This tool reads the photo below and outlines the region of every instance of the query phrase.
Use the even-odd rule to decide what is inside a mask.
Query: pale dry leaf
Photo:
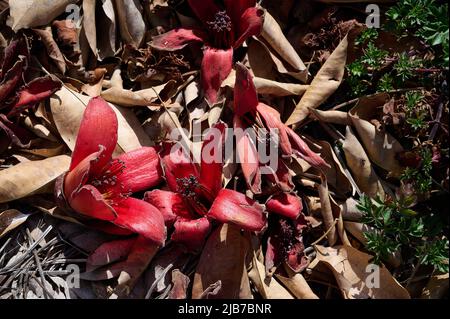
[[[374,275],[373,271],[368,271],[368,265],[371,264],[372,256],[362,252],[352,247],[347,246],[327,247],[316,245],[316,258],[327,266],[332,272],[341,291],[344,298],[349,299],[410,299],[408,291],[398,283],[385,266],[380,266],[379,271],[379,285],[376,284],[372,285],[372,278]]]
[[[332,209],[326,176],[322,172],[320,175],[321,183],[317,185],[317,188],[319,195],[321,207],[321,212],[324,223],[325,229],[328,232],[327,237],[329,245],[332,246],[336,244],[337,240],[337,234],[336,227],[334,221],[333,211]]]
[[[68,5],[77,3],[80,0],[9,0],[10,12],[7,23],[14,31],[17,31],[24,28],[30,28],[49,24],[52,20],[67,10]]]
[[[2,211],[0,214],[0,238],[1,238],[9,232],[24,223],[30,215],[31,214],[24,214],[21,212],[15,209],[7,209],[9,210]]]
[[[298,299],[319,299],[319,297],[314,293],[309,285],[301,273],[296,273],[291,270],[288,266],[284,265],[284,269],[285,269],[287,273],[287,277],[280,274],[275,274],[276,278]]]
[[[301,59],[290,43],[286,38],[283,33],[279,25],[276,21],[270,14],[266,9],[264,15],[264,21],[261,36],[279,56],[285,60],[296,71],[301,73],[301,79],[306,81],[307,71],[306,67]]]
[[[379,194],[383,198],[385,193],[379,178],[374,170],[370,161],[364,149],[352,131],[350,127],[347,126],[345,139],[343,145],[344,154],[349,168],[356,183],[361,191],[370,197],[374,197]]]
[[[38,161],[32,161],[21,163],[6,169],[0,171],[0,203],[4,203],[35,194],[46,191],[46,186],[54,182],[56,178],[68,170],[70,162],[70,156],[62,155]]]
[[[143,41],[146,27],[144,22],[142,13],[143,9],[141,4],[139,0],[128,0],[130,1],[114,0],[119,26],[121,36],[123,41],[128,44],[132,44],[134,47],[138,48]]]
[[[345,68],[347,57],[347,51],[348,43],[347,36],[345,36],[330,56],[325,62],[312,81],[310,85],[286,123],[288,125],[294,125],[304,120],[309,114],[309,109],[318,107],[330,97],[337,89],[341,83],[344,75]]]
[[[192,291],[192,299],[199,299],[206,288],[221,279],[222,284],[222,288],[213,298],[221,298],[234,299],[239,297],[246,256],[250,246],[249,239],[245,234],[241,234],[240,229],[235,226],[227,224],[223,224],[210,235],[202,251],[201,257],[195,273]]]
[[[83,12],[83,29],[85,33],[86,38],[92,51],[97,58],[97,49],[97,34],[96,25],[97,27],[96,20],[96,0],[83,0],[82,4]]]

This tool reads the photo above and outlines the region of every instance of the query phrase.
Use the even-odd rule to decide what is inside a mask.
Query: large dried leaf
[[[410,297],[408,292],[405,288],[401,286],[384,266],[379,268],[379,285],[377,288],[377,280],[372,281],[372,277],[378,275],[371,271],[367,271],[367,266],[371,264],[372,256],[348,246],[339,246],[334,248],[321,246],[316,246],[317,259],[324,264],[331,270],[342,293],[344,298],[349,299],[409,299]]]
[[[0,238],[2,237],[12,230],[24,223],[30,215],[28,214],[24,214],[21,212],[17,210],[13,209],[9,209],[4,211],[0,213]]]
[[[137,49],[139,47],[144,38],[145,30],[145,23],[143,19],[142,13],[143,9],[141,4],[139,0],[128,0],[130,1],[115,0],[116,11],[118,18],[120,32],[122,39],[125,43],[134,45]]]
[[[220,291],[212,298],[221,298],[234,299],[239,298],[242,278],[245,268],[245,259],[250,245],[247,237],[241,233],[239,228],[224,223],[211,234],[202,252],[194,279],[192,293],[192,298],[199,299],[207,288],[219,280],[223,283]]]
[[[364,149],[350,128],[351,127],[347,127],[345,139],[343,145],[344,154],[349,168],[356,183],[361,191],[370,197],[375,197],[378,193],[383,199],[384,195],[384,191],[381,183],[376,173],[373,168],[369,159]]]
[[[50,105],[54,120],[60,134],[64,141],[72,151],[74,148],[79,127],[84,110],[90,99],[89,97],[82,95],[63,87],[60,91],[56,92],[50,99]],[[138,120],[132,110],[125,109],[109,103],[117,115],[119,124],[118,133],[118,146],[116,149],[116,154],[133,150],[145,146],[150,146],[153,144],[143,130]]]
[[[280,280],[280,281],[296,298],[301,299],[319,299],[317,295],[314,293],[301,273],[297,273],[293,272],[290,268],[285,265],[285,269],[288,274],[286,277],[280,274],[275,274],[276,278]]]
[[[347,36],[345,36],[330,56],[325,62],[312,81],[309,87],[298,104],[286,123],[288,125],[296,124],[304,120],[308,116],[310,107],[313,109],[318,107],[330,97],[337,89],[341,83],[344,75],[345,68],[347,57],[347,51],[348,43]]]
[[[8,202],[34,194],[46,191],[46,187],[53,182],[59,176],[69,169],[70,157],[65,155],[53,157],[44,160],[24,162],[4,170],[0,171],[0,203]]]
[[[15,31],[20,30],[18,29],[35,27],[49,24],[52,20],[64,12],[69,4],[77,3],[80,0],[9,0],[10,12],[10,16],[8,19],[8,25]]]

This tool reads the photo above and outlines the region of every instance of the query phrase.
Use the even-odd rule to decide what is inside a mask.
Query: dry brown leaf
[[[172,272],[172,281],[173,287],[170,292],[168,296],[168,299],[186,299],[187,295],[187,289],[190,281],[189,277],[185,275],[178,269],[174,269]]]
[[[317,295],[314,293],[301,273],[294,273],[289,267],[285,265],[284,268],[288,273],[288,277],[283,276],[279,274],[275,274],[276,278],[280,280],[280,281],[296,298],[301,299],[319,299]]]
[[[319,195],[320,199],[321,208],[321,212],[325,228],[325,231],[328,231],[327,237],[329,245],[332,246],[336,244],[337,240],[337,235],[336,228],[334,220],[333,212],[331,204],[327,181],[325,175],[321,174],[320,173],[321,183],[317,185]]]
[[[259,77],[254,77],[253,79],[257,93],[261,94],[265,94],[277,96],[298,96],[302,95],[306,91],[309,86],[307,85],[291,83],[285,83],[274,81],[267,79]],[[236,77],[235,76],[235,71],[233,70],[227,78],[222,84],[222,88],[223,87],[227,86],[233,89],[235,84]]]
[[[267,10],[265,10],[264,17],[264,22],[261,34],[261,36],[279,56],[285,60],[296,72],[300,72],[301,76],[298,77],[305,82],[307,75],[307,71],[306,67],[301,59],[290,43],[286,38],[283,33],[279,25],[276,21],[270,14]]]
[[[75,144],[78,130],[84,110],[90,99],[90,97],[82,95],[63,87],[60,91],[56,92],[50,99],[50,106],[56,126],[62,138],[69,148],[73,151]],[[145,146],[150,146],[153,144],[143,130],[135,114],[130,110],[116,106],[110,103],[117,116],[119,124],[118,133],[118,146],[115,153],[116,155],[121,153],[126,152]]]
[[[8,202],[34,194],[40,193],[45,191],[47,186],[53,182],[59,176],[69,169],[70,157],[65,155],[62,155],[38,161],[23,162],[9,168],[0,171],[0,203]]]
[[[21,212],[15,209],[10,209],[4,211],[0,213],[0,238],[1,238],[9,232],[19,226],[26,221],[30,214],[24,214]]]
[[[321,246],[316,246],[317,259],[331,269],[344,298],[349,299],[410,299],[409,293],[405,288],[401,286],[384,266],[379,268],[379,287],[371,287],[371,283],[376,284],[370,280],[375,276],[373,271],[367,270],[367,266],[371,263],[372,256],[348,246],[338,246],[334,248]]]
[[[371,163],[364,149],[350,128],[351,127],[347,127],[345,139],[343,144],[343,148],[347,163],[349,168],[356,183],[361,191],[370,197],[375,197],[377,194],[384,198],[384,191],[381,183],[371,164]]]
[[[245,263],[246,255],[250,247],[249,240],[245,234],[241,234],[239,227],[223,224],[212,233],[204,247],[195,273],[192,291],[192,299],[199,299],[206,288],[219,280],[222,282],[222,287],[217,294],[210,297],[233,299],[239,298],[243,272],[245,268]]]
[[[46,49],[49,56],[56,65],[61,73],[65,75],[66,69],[66,63],[64,57],[59,48],[53,37],[52,31],[51,27],[47,27],[44,29],[32,29],[40,38]]]
[[[24,28],[29,28],[46,25],[50,23],[55,18],[65,11],[68,5],[76,3],[80,0],[9,0],[10,12],[10,16],[8,19],[7,24],[15,31]]]
[[[97,57],[98,52],[97,51],[97,41],[96,18],[96,0],[83,0],[82,4],[83,12],[83,30],[85,33],[86,38],[91,49],[95,56]]]
[[[346,112],[334,110],[330,110],[324,111],[316,109],[310,109],[312,115],[322,122],[327,123],[341,125],[351,125],[351,122],[348,116],[348,113]]]
[[[142,14],[143,10],[142,6],[138,0],[132,0],[126,1],[118,0],[114,0],[120,31],[121,36],[123,41],[128,44],[132,44],[134,47],[138,48],[142,42],[144,38],[145,30],[146,29]]]
[[[430,279],[427,285],[422,292],[421,299],[440,299],[445,298],[446,293],[448,296],[449,284],[449,273],[443,274],[434,274]]]
[[[312,81],[309,87],[298,104],[286,123],[288,125],[294,125],[304,120],[308,116],[310,108],[317,108],[324,102],[334,93],[341,83],[343,78],[346,64],[348,43],[347,36],[345,36],[330,56],[325,62]]]
[[[257,259],[255,253],[254,254],[252,264],[252,268],[248,274],[250,280],[251,280],[258,291],[264,299],[294,299],[291,293],[290,293],[277,281],[275,277],[270,278],[266,277],[266,273],[264,264]]]

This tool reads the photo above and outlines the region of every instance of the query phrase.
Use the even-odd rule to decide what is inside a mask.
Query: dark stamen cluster
[[[295,235],[294,228],[288,221],[284,220],[280,220],[280,228],[281,232],[279,240],[280,240],[282,251],[283,256],[287,257],[287,256],[297,240],[296,239]]]
[[[220,11],[216,13],[216,14],[213,21],[206,22],[208,26],[212,31],[220,33],[221,32],[226,31],[230,32],[232,29],[232,25],[231,18],[227,15],[226,11]]]
[[[108,188],[116,186],[118,182],[117,176],[123,173],[126,168],[126,166],[124,162],[118,159],[116,159],[111,161],[101,175],[96,177],[90,181],[90,184],[98,188],[101,193],[106,193],[110,190]],[[128,190],[123,189],[123,185],[118,185],[121,191],[119,195],[121,195],[125,197],[128,196]]]
[[[191,174],[187,177],[183,178],[178,178],[176,179],[178,190],[179,193],[183,196],[187,198],[194,198],[196,195],[196,190],[199,186],[199,183],[196,177]]]

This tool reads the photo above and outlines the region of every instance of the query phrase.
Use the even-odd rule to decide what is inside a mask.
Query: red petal
[[[287,127],[280,119],[280,113],[273,108],[263,103],[259,103],[257,106],[257,110],[259,114],[264,120],[267,128],[272,129],[278,129],[279,141],[282,150],[285,155],[291,155],[292,151],[291,144],[288,135],[286,131]]]
[[[68,199],[70,207],[79,213],[80,213],[89,217],[106,221],[111,221],[115,219],[117,215],[115,210],[106,202],[102,195],[94,186],[90,185],[83,186],[77,191],[71,194],[71,197]]]
[[[265,166],[265,169],[271,170],[271,173],[270,173],[266,175],[267,177],[272,183],[277,184],[280,189],[285,192],[291,192],[294,187],[294,186],[292,182],[292,177],[288,168],[284,162],[280,157],[278,160],[278,166],[276,171],[274,172],[272,168],[268,166]]]
[[[23,56],[27,62],[30,55],[27,40],[25,36],[21,35],[18,39],[12,40],[8,46],[5,49],[3,53],[3,61],[0,67],[0,79],[3,79],[5,73],[11,69],[17,61],[18,57]]]
[[[230,73],[232,69],[233,55],[233,50],[232,48],[225,50],[211,48],[207,47],[204,52],[201,68],[201,77],[202,85],[207,101],[211,104],[216,104],[218,97],[218,92],[222,83]]]
[[[211,21],[213,21],[216,14],[216,13],[220,11],[219,7],[215,4],[214,0],[188,0],[188,2],[191,8],[199,20],[203,22],[206,26],[206,22]]]
[[[247,113],[256,114],[256,109],[259,102],[258,99],[256,89],[254,84],[253,79],[248,69],[242,64],[238,62],[236,65],[236,77],[234,91],[234,111],[236,115],[240,117]]]
[[[87,182],[92,165],[97,161],[104,149],[103,147],[100,151],[93,153],[86,157],[75,167],[70,171],[66,175],[64,179],[64,194],[67,199],[70,199],[73,193],[75,192]]]
[[[116,159],[122,161],[125,167],[122,173],[117,175],[117,187],[123,187],[124,191],[132,193],[142,191],[157,185],[163,180],[163,174],[159,156],[154,147],[143,147],[142,148],[122,154]]]
[[[233,25],[238,26],[239,26],[241,19],[242,14],[249,8],[251,7],[255,7],[256,5],[256,0],[224,0],[227,13],[230,17],[232,19]]]
[[[203,217],[195,220],[191,220],[183,218],[180,218],[174,223],[175,229],[171,237],[173,241],[180,243],[184,246],[190,251],[198,251],[203,245],[211,229],[211,222],[205,217]]]
[[[320,166],[330,167],[330,165],[325,162],[320,156],[320,155],[312,151],[309,147],[293,130],[287,127],[287,133],[289,137],[291,144],[292,148],[296,154],[302,158],[310,164],[316,167],[322,167]]]
[[[189,42],[203,42],[206,36],[202,31],[194,29],[185,29],[181,28],[179,29],[175,29],[160,35],[152,37],[152,41],[151,46],[159,50],[173,51],[183,49]]]
[[[201,162],[200,183],[209,190],[214,198],[222,187],[222,174],[224,154],[224,150],[226,135],[225,137],[227,126],[224,122],[220,122],[213,125],[211,131],[206,136],[202,145]]]
[[[164,172],[167,183],[170,189],[174,192],[178,192],[177,179],[182,178],[188,177],[191,175],[197,177],[199,176],[198,170],[196,165],[192,163],[192,162],[187,151],[184,150],[179,143],[165,143],[160,154],[161,155],[162,163],[164,168]]]
[[[19,82],[22,78],[23,70],[25,63],[24,59],[20,57],[20,60],[16,62],[12,68],[6,73],[4,77],[0,83],[0,102],[4,102],[2,101],[7,98],[15,89]]]
[[[242,14],[239,25],[239,38],[235,41],[234,48],[238,48],[248,38],[252,36],[256,36],[261,33],[264,21],[263,19],[264,11],[257,8],[253,7],[249,8]]]
[[[172,226],[178,216],[188,218],[192,218],[188,208],[185,203],[182,196],[180,194],[168,191],[160,190],[153,190],[144,194],[144,200],[149,203],[158,208],[164,217],[165,223],[168,227]]]
[[[99,173],[110,160],[117,143],[117,139],[118,121],[115,113],[107,103],[100,97],[97,97],[91,99],[86,108],[80,126],[74,151],[72,155],[72,161],[70,166],[70,170],[77,166],[83,159],[93,153],[98,151],[101,144],[105,149],[98,161],[92,165],[92,173],[94,174]]]
[[[261,231],[266,223],[266,219],[261,206],[257,202],[238,192],[226,189],[222,189],[213,203],[208,213],[208,217],[213,218],[223,223],[230,223],[235,224],[249,231]]]
[[[274,196],[266,203],[266,207],[268,211],[274,213],[296,220],[302,211],[302,203],[300,199],[296,196],[291,194],[285,193],[281,193],[281,194]]]
[[[255,145],[252,139],[246,131],[235,131],[236,135],[236,147],[237,153],[239,157],[239,161],[247,184],[251,191],[256,194],[261,193],[261,175],[259,165],[259,156]],[[234,128],[244,130],[244,128],[239,117],[235,115],[234,120]]]
[[[136,241],[136,238],[125,239],[115,240],[103,243],[92,252],[89,256],[86,262],[86,271],[91,271],[99,267],[118,261],[123,260],[127,257]]]
[[[9,113],[8,116],[14,115],[21,111],[26,107],[33,106],[51,96],[55,92],[61,88],[61,83],[58,81],[56,81],[50,77],[43,77],[35,79],[27,84],[19,93],[19,99],[16,103],[13,108]]]
[[[116,225],[128,229],[149,239],[159,244],[163,245],[166,237],[166,229],[164,223],[164,219],[160,211],[155,207],[147,202],[130,197],[130,198],[125,199],[114,205],[114,209],[116,210],[118,217],[112,222]]]

